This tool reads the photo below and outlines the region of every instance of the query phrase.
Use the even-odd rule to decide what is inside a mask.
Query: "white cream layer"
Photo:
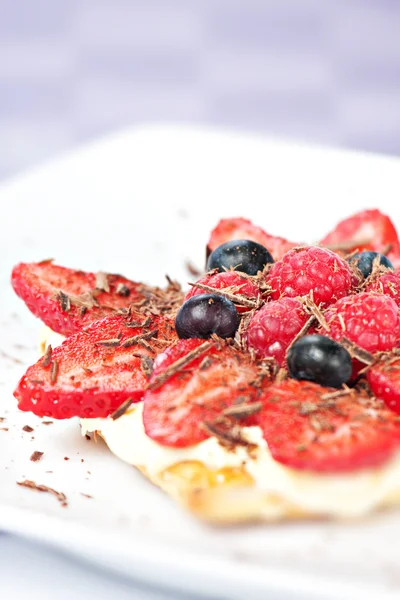
[[[254,479],[258,488],[282,498],[311,513],[330,515],[340,517],[350,517],[363,515],[379,505],[392,504],[396,499],[400,502],[400,454],[392,459],[383,467],[356,471],[349,474],[336,474],[328,475],[296,470],[283,466],[272,458],[259,427],[244,428],[243,432],[247,439],[258,446],[255,458],[251,458],[244,447],[239,447],[234,451],[227,450],[213,437],[193,446],[179,449],[168,448],[157,443],[147,436],[144,430],[142,415],[144,403],[140,402],[132,407],[121,417],[114,421],[110,418],[104,419],[85,419],[81,421],[83,434],[96,430],[100,432],[112,452],[121,459],[133,465],[144,466],[150,476],[156,475],[171,466],[182,461],[198,460],[211,469],[243,466]]]

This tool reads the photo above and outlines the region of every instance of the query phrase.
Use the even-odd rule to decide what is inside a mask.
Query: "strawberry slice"
[[[30,411],[37,415],[62,419],[73,417],[92,418],[108,416],[129,399],[134,403],[142,398],[152,367],[152,358],[177,338],[173,321],[163,316],[146,317],[138,312],[132,312],[128,315],[114,315],[95,322],[85,330],[71,336],[51,352],[49,351],[34,365],[30,367],[20,381],[14,394],[18,401],[19,408],[24,411]]]
[[[162,305],[162,291],[158,288],[151,288],[142,284],[133,282],[119,275],[99,273],[97,274],[69,269],[61,266],[55,265],[49,260],[38,263],[19,264],[12,271],[12,284],[17,295],[21,297],[34,315],[38,317],[47,325],[56,332],[67,336],[76,333],[93,322],[113,313],[119,309],[125,309],[133,304],[145,305],[151,304],[153,300],[159,300]],[[180,304],[182,298],[178,292],[171,289],[169,301]]]
[[[220,342],[190,339],[180,341],[157,358],[153,374],[149,383],[149,389],[145,392],[143,419],[146,433],[154,440],[166,446],[179,447],[189,446],[205,440],[211,435],[217,435],[228,443],[234,443],[234,437],[238,432],[232,430],[228,415],[223,412],[237,403],[238,412],[252,412],[253,407],[248,408],[256,398],[259,388],[257,387],[263,376],[263,372],[251,361],[250,356]]]
[[[396,229],[390,218],[376,209],[371,209],[359,212],[352,216],[338,223],[334,230],[325,236],[319,243],[324,246],[329,246],[333,249],[342,250],[347,253],[367,250],[380,252],[390,257],[400,257],[400,244]]]
[[[263,409],[254,418],[262,430],[274,459],[293,468],[324,472],[346,471],[379,465],[389,459],[400,445],[400,419],[379,400],[368,396],[366,392],[354,390],[347,394],[325,388],[310,382],[287,380],[279,384],[274,384],[266,389],[260,400],[263,404]]]
[[[299,245],[282,238],[274,236],[267,233],[261,228],[253,224],[250,220],[242,218],[231,218],[220,220],[216,227],[211,232],[209,241],[207,245],[207,250],[208,254],[223,243],[233,240],[247,239],[259,243],[268,249],[275,261],[280,260],[283,255],[289,250]]]
[[[371,367],[368,371],[367,378],[372,391],[376,397],[384,401],[388,407],[400,415],[400,357],[394,357],[389,360],[384,360]]]

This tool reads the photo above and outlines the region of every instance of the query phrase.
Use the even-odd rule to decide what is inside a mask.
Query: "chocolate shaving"
[[[189,261],[186,261],[185,266],[187,270],[191,275],[195,277],[199,277],[202,275],[202,271],[195,266]]]
[[[322,401],[332,400],[341,397],[354,393],[354,390],[347,387],[343,388],[345,389],[341,389],[334,392],[330,392],[322,395],[321,398]]]
[[[34,431],[34,428],[30,427],[32,426],[26,425],[21,429],[24,431],[30,433]]]
[[[53,360],[51,363],[50,372],[50,379],[52,384],[56,383],[58,375],[59,369],[59,364],[57,360]]]
[[[81,497],[82,496],[86,498],[91,499],[94,497],[90,495],[85,493],[81,493]]]
[[[102,272],[98,272],[97,274],[96,272],[95,286],[97,290],[100,290],[105,292],[108,293],[110,292],[110,288],[108,280],[108,276],[106,273]]]
[[[130,289],[124,284],[123,283],[119,283],[116,288],[116,294],[123,297],[129,297],[130,293]]]
[[[202,427],[210,434],[216,437],[221,445],[231,448],[235,447],[237,445],[245,446],[250,449],[255,448],[255,445],[249,442],[242,435],[240,428],[236,427],[230,429],[218,424],[207,421],[202,422]]]
[[[247,403],[240,402],[242,403],[235,404],[223,410],[222,415],[228,417],[233,417],[239,419],[245,418],[248,416],[258,413],[262,408],[262,402],[258,401],[259,402]]]
[[[299,409],[298,411],[299,415],[303,416],[307,416],[318,410],[320,408],[314,403],[305,401],[300,403]]]
[[[126,339],[122,344],[123,348],[127,348],[137,344],[141,341],[150,339],[157,336],[158,332],[158,330],[154,330],[146,332],[145,332],[132,337]]]
[[[149,326],[152,322],[152,321],[151,317],[148,317],[144,320],[146,321],[140,322],[134,321],[128,322],[124,324],[127,328],[145,328]]]
[[[49,344],[47,347],[45,352],[42,358],[42,365],[43,367],[47,367],[50,365],[52,354],[52,346]]]
[[[108,347],[114,347],[119,345],[120,343],[120,339],[118,338],[108,338],[110,339],[105,339],[95,342],[95,345],[100,345]]]
[[[30,457],[30,461],[34,462],[38,462],[42,457],[44,453],[39,451],[34,451]]]
[[[41,484],[37,484],[33,481],[29,480],[25,480],[20,482],[16,482],[18,486],[25,487],[37,491],[54,495],[64,508],[68,504],[66,495],[51,488],[47,486]]]
[[[343,347],[348,351],[352,358],[354,358],[367,365],[371,365],[376,361],[373,355],[357,345],[346,337],[343,337],[340,342]]]
[[[316,317],[313,313],[303,326],[293,339],[287,348],[286,353],[286,357],[287,357],[290,350],[295,343],[306,334],[316,319]]]
[[[42,423],[42,424],[47,426],[50,425],[54,424],[54,422],[52,421],[47,420],[45,421],[40,422]]]
[[[326,331],[331,330],[325,318],[323,313],[319,307],[315,304],[314,300],[310,297],[306,297],[302,300],[303,304],[307,311],[313,315],[318,322]]]
[[[1,427],[0,430],[3,431],[7,431],[5,432],[9,431],[9,428],[7,427]]]
[[[284,368],[280,368],[277,374],[275,379],[275,383],[280,384],[280,383],[288,378],[288,370]]]
[[[129,398],[123,402],[119,407],[119,408],[114,411],[111,415],[112,420],[116,420],[122,416],[128,409],[131,405],[133,401],[132,398]]]
[[[156,389],[159,387],[174,375],[181,371],[183,368],[195,359],[208,350],[214,345],[215,341],[206,341],[199,346],[188,353],[173,363],[168,367],[158,376],[153,379],[150,383],[148,387],[150,389]]]
[[[62,291],[60,289],[58,296],[58,297],[60,304],[61,310],[64,312],[69,312],[71,308],[71,304],[70,297]]]
[[[258,308],[262,303],[258,300],[252,300],[241,294],[236,294],[229,291],[228,290],[233,288],[217,289],[210,286],[199,283],[195,283],[187,282],[191,286],[225,298],[231,301],[236,304],[250,308]]]
[[[149,378],[152,374],[153,370],[153,362],[154,362],[152,358],[146,356],[142,356],[141,359],[141,368],[145,376]]]

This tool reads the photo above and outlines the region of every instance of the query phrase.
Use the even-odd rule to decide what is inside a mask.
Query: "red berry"
[[[392,255],[399,256],[400,252],[400,244],[396,230],[390,218],[376,209],[360,211],[352,216],[343,220],[327,235],[320,241],[321,245],[333,246],[347,244],[346,252],[370,250],[386,254],[391,261]],[[390,252],[386,249],[390,246]]]
[[[37,415],[62,419],[73,417],[89,418],[106,417],[114,411],[125,401],[130,398],[134,402],[141,399],[148,382],[147,376],[152,360],[156,354],[165,348],[165,343],[172,343],[177,337],[172,321],[162,317],[146,317],[138,313],[131,313],[130,317],[120,315],[108,317],[94,323],[85,330],[69,337],[58,347],[53,350],[48,360],[41,359],[27,370],[14,393],[20,410],[32,412]],[[141,344],[140,334],[144,342],[145,346]]]
[[[366,286],[365,290],[369,292],[377,292],[391,297],[395,301],[398,306],[400,306],[400,272],[389,272],[383,274],[378,278],[374,279],[373,281]]]
[[[273,357],[281,367],[285,363],[285,359],[287,348],[305,324],[309,317],[305,311],[302,304],[298,299],[290,298],[282,298],[279,300],[270,302],[266,304],[253,315],[249,323],[245,334],[248,346],[254,350],[258,358],[269,357]]]
[[[293,468],[324,472],[351,471],[355,469],[380,465],[389,459],[400,446],[400,421],[393,411],[388,410],[382,401],[369,397],[366,393],[354,390],[333,400],[323,398],[333,389],[322,387],[314,383],[289,379],[279,384],[273,384],[266,388],[260,399],[264,408],[254,416],[254,420],[261,428],[269,449],[274,459]]]
[[[329,332],[321,328],[321,333],[339,341],[344,337],[371,353],[390,350],[395,347],[400,335],[400,322],[398,308],[393,299],[385,295],[369,292],[364,292],[340,299],[337,303],[326,310],[325,317],[329,327]]]
[[[284,296],[291,297],[299,297],[312,294],[312,298],[317,305],[329,305],[349,293],[352,287],[353,276],[349,265],[336,254],[328,250],[316,247],[290,250],[281,260],[273,265],[267,277],[267,282],[272,289],[271,296],[275,300]]]
[[[111,313],[113,309],[123,308],[143,298],[141,291],[142,285],[128,280],[118,275],[107,275],[106,282],[110,291],[96,289],[96,274],[74,270],[56,265],[49,261],[39,263],[19,264],[12,271],[12,284],[16,293],[27,305],[31,312],[57,333],[65,335],[70,335],[77,332],[94,321],[102,318]],[[64,305],[60,296],[60,290],[65,294]]]
[[[250,299],[257,299],[260,294],[258,286],[250,280],[242,276],[237,272],[223,272],[225,273],[207,274],[196,283],[208,286],[214,289],[221,289],[235,295],[238,294],[242,295]],[[185,297],[185,301],[194,296],[212,292],[193,286],[188,292]],[[244,306],[236,305],[238,312],[243,312],[250,309]]]
[[[258,389],[253,385],[258,375],[257,367],[247,354],[240,352],[229,346],[220,347],[218,343],[195,339],[179,340],[176,345],[167,349],[156,361],[154,371],[149,383],[149,388],[144,397],[144,407],[143,418],[146,434],[164,446],[183,447],[199,443],[212,435],[211,430],[207,428],[207,423],[212,424],[217,418],[222,416],[223,411],[239,400],[247,404],[255,399]],[[164,379],[172,365],[183,360],[187,362]]]
[[[232,240],[250,240],[258,243],[265,247],[272,255],[274,260],[278,260],[290,249],[298,245],[280,237],[273,236],[267,233],[261,228],[253,224],[250,220],[242,218],[231,218],[220,220],[216,227],[212,230],[207,248],[210,253],[222,244]]]
[[[367,374],[368,381],[372,391],[376,397],[382,399],[387,405],[391,409],[400,415],[400,358],[393,358],[392,360],[380,362],[370,368]]]

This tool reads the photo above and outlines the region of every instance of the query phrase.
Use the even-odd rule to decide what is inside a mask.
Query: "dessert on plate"
[[[16,265],[11,276],[14,290],[46,325],[42,339],[43,356],[25,372],[14,393],[20,409],[42,417],[60,419],[79,417],[83,434],[98,433],[116,456],[138,468],[144,475],[195,515],[215,523],[317,517],[350,518],[400,503],[400,275],[400,243],[390,218],[376,210],[366,210],[343,221],[316,245],[297,244],[271,235],[244,218],[222,219],[211,233],[207,248],[207,272],[184,294],[177,283],[169,278],[165,289],[131,281],[119,275],[78,271],[55,265],[52,261]]]

